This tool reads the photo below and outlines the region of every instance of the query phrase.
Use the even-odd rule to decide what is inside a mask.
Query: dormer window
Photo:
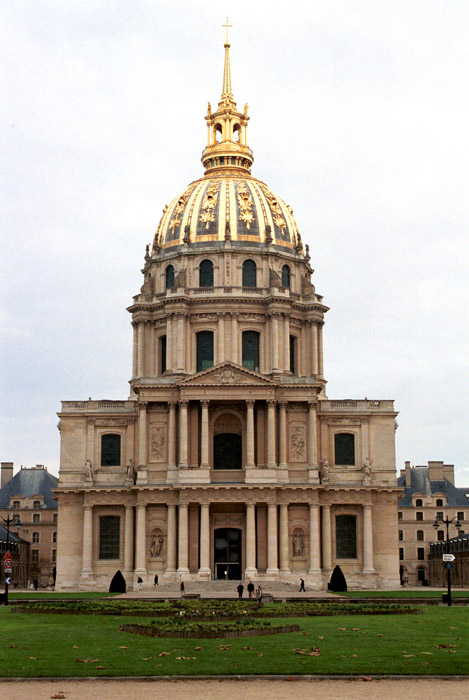
[[[33,504],[33,507],[35,510],[40,508],[41,505],[40,502],[41,501],[35,500]]]
[[[169,265],[166,270],[165,277],[166,287],[167,289],[172,288],[174,287],[175,279],[174,271],[174,267],[171,265]]]

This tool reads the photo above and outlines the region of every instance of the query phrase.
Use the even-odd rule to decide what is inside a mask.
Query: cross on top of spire
[[[226,27],[226,37],[225,44],[229,44],[229,40],[228,31],[230,27],[231,29],[233,25],[230,25],[228,22],[228,17],[226,20],[226,24],[221,26]]]

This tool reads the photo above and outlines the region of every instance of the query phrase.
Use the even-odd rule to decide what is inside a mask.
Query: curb
[[[452,676],[436,675],[395,675],[377,674],[341,675],[335,674],[318,675],[256,674],[238,675],[199,675],[189,676],[185,675],[161,676],[138,676],[66,677],[10,677],[0,678],[0,682],[35,682],[39,681],[60,682],[68,681],[87,682],[97,681],[142,682],[157,682],[161,681],[168,682],[193,681],[222,681],[226,680],[239,681],[252,681],[257,680],[266,681],[322,681],[326,680],[343,681],[350,681],[411,680],[469,681],[469,675],[456,675]]]

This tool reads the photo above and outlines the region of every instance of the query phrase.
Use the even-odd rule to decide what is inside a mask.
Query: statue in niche
[[[367,457],[364,462],[363,465],[363,480],[364,484],[368,484],[368,486],[371,482],[371,471],[373,462],[374,461],[369,459],[369,457]]]
[[[327,484],[329,480],[329,463],[327,458],[322,458],[320,461],[320,482],[323,484]]]
[[[87,458],[85,465],[84,471],[85,475],[85,481],[93,482],[93,467],[92,462],[90,458]]]
[[[150,547],[150,553],[151,557],[159,557],[161,553],[163,546],[163,538],[161,534],[155,534],[152,539]]]
[[[291,435],[291,439],[290,439],[292,451],[295,458],[304,458],[305,439],[303,431],[301,427],[295,427]]]
[[[300,557],[304,556],[304,536],[298,533],[293,536],[293,557]]]
[[[128,461],[126,468],[127,472],[127,479],[131,481],[133,483],[135,483],[136,477],[136,469],[132,459],[131,457]]]

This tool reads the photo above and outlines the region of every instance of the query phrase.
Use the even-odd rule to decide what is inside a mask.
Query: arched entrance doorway
[[[216,470],[241,470],[243,465],[243,451],[242,428],[240,420],[238,416],[231,412],[226,412],[218,416],[215,421],[213,428],[213,468]]]
[[[233,528],[219,528],[214,531],[214,569],[215,579],[221,580],[225,579],[232,580],[240,580],[242,577],[242,563],[241,559],[242,549],[242,533],[241,529]]]

